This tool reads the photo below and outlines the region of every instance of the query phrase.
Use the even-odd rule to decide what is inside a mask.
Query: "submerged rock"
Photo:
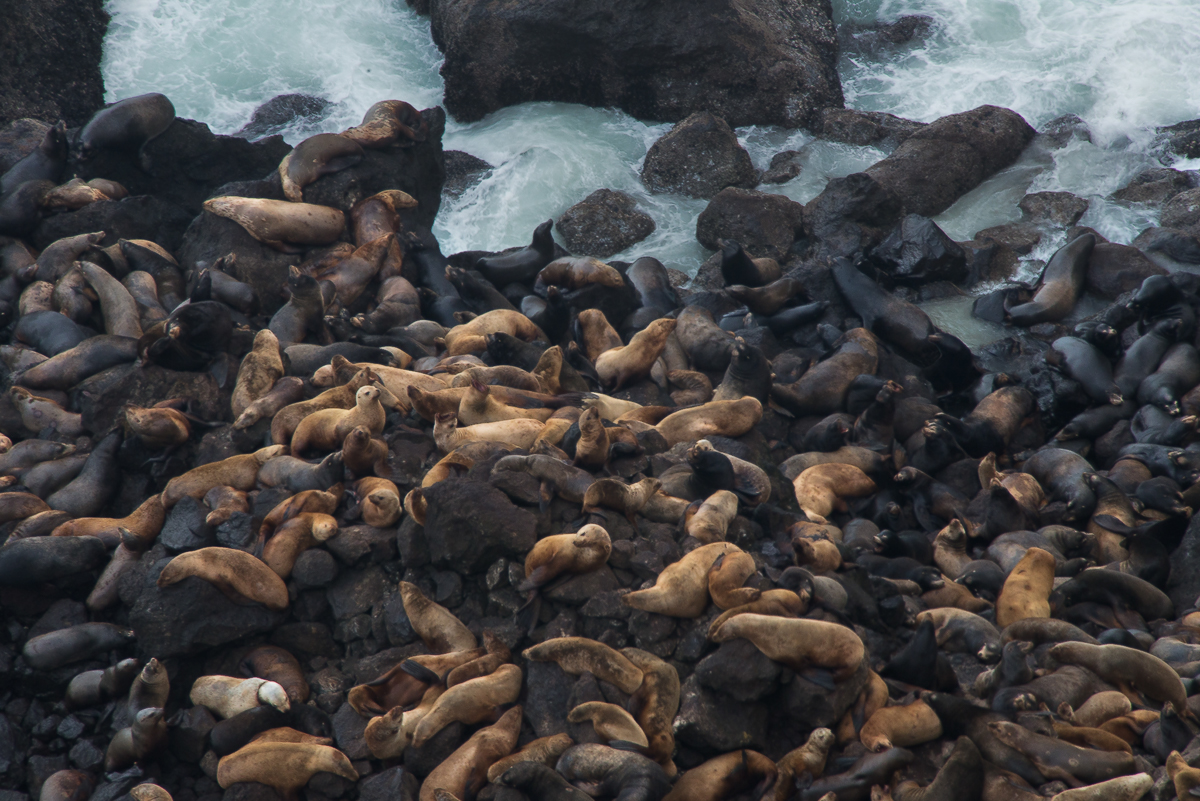
[[[556,225],[571,252],[604,258],[624,250],[649,236],[656,228],[652,218],[638,207],[636,201],[627,194],[602,188],[594,192],[585,199],[568,209],[558,220]]]

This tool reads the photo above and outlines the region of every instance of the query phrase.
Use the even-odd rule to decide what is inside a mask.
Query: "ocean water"
[[[1200,116],[1200,72],[1191,67],[1191,55],[1200,52],[1200,1],[1176,0],[834,0],[836,22],[850,26],[920,14],[932,19],[931,33],[913,44],[872,51],[849,47],[841,58],[840,70],[848,107],[889,112],[925,122],[987,103],[1013,108],[1036,127],[1069,112],[1083,118],[1091,132],[1091,142],[1077,139],[1059,151],[1031,153],[963,198],[936,220],[954,239],[965,240],[983,228],[1020,219],[1017,203],[1027,191],[1065,190],[1090,200],[1083,221],[1114,241],[1128,242],[1158,218],[1154,209],[1117,204],[1105,198],[1143,169],[1160,164],[1153,146],[1154,127]],[[204,121],[220,134],[241,129],[257,106],[278,94],[298,92],[326,97],[334,106],[322,123],[284,132],[289,142],[356,124],[372,102],[394,97],[424,108],[441,102],[440,54],[429,38],[429,23],[397,0],[109,0],[110,23],[103,68],[109,102],[152,90],[169,95],[180,115]],[[619,111],[554,103],[533,103],[502,110],[474,124],[449,122],[444,146],[481,157],[497,168],[480,184],[442,207],[434,230],[446,252],[525,245],[537,223],[558,215],[599,187],[629,192],[656,221],[655,234],[614,259],[651,255],[691,274],[709,253],[695,241],[695,221],[706,202],[645,192],[638,175],[646,150],[670,125],[639,121]],[[759,169],[781,150],[801,150],[804,169],[796,179],[767,189],[806,203],[831,179],[861,170],[887,154],[877,149],[817,141],[802,131],[752,126],[737,131]],[[1045,259],[1062,241],[1048,236],[1030,258]]]

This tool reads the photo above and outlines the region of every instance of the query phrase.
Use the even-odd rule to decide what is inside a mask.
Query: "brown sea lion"
[[[748,639],[769,658],[800,671],[815,667],[832,671],[835,682],[845,680],[859,669],[865,655],[865,648],[861,640],[853,630],[837,624],[814,620],[781,618],[755,614],[741,614],[728,619],[714,634],[713,640],[719,643],[738,638]]]
[[[345,439],[356,426],[364,426],[373,435],[381,434],[386,420],[386,413],[380,401],[381,392],[378,387],[367,385],[358,389],[355,396],[355,406],[351,409],[325,409],[313,412],[301,420],[291,438],[291,450],[293,454],[301,454],[312,449],[331,451],[340,450]]]
[[[904,706],[887,706],[876,711],[865,723],[860,732],[861,742],[871,751],[880,752],[892,747],[908,747],[922,744],[938,738],[943,734],[941,719],[924,701],[919,700]]]
[[[844,512],[848,508],[845,499],[863,497],[875,492],[876,484],[860,469],[851,465],[834,463],[813,466],[805,470],[794,479],[793,484],[797,502],[810,521],[821,524],[827,523],[827,516],[835,510]]]
[[[409,103],[398,100],[384,100],[373,104],[365,113],[361,124],[343,131],[340,135],[359,143],[364,148],[381,149],[393,146],[404,148],[426,141],[428,134],[428,123],[418,110]]]
[[[259,469],[270,459],[286,451],[286,446],[276,445],[260,449],[251,454],[243,454],[197,467],[169,481],[162,494],[163,508],[168,509],[184,496],[201,499],[215,486],[230,486],[246,492],[255,488]]]
[[[708,573],[720,555],[741,550],[729,542],[718,542],[700,546],[677,561],[669,565],[659,574],[653,587],[633,592],[622,597],[623,603],[636,609],[677,617],[692,618],[700,616],[708,606],[709,598]]]
[[[252,350],[243,359],[239,368],[231,401],[232,418],[238,419],[250,405],[267,394],[284,374],[284,369],[278,339],[269,329],[263,328],[255,336]]]
[[[248,744],[239,750],[220,759],[217,768],[217,781],[223,790],[239,782],[255,782],[273,787],[287,801],[295,801],[299,792],[315,774],[323,772],[335,774],[353,782],[359,778],[346,755],[333,747],[304,743],[261,742]]]
[[[233,600],[245,599],[261,603],[269,609],[276,610],[286,609],[289,602],[287,588],[280,577],[263,562],[249,554],[235,549],[219,547],[207,547],[178,555],[168,563],[157,579],[157,586],[161,588],[177,583],[188,577],[196,576],[212,584]]]
[[[403,511],[399,491],[395,484],[387,479],[371,476],[359,479],[353,486],[355,495],[359,498],[363,522],[376,528],[388,528],[398,521]]]
[[[494,763],[488,770],[488,780],[494,782],[510,768],[521,762],[535,762],[551,768],[563,752],[575,744],[568,734],[556,734],[531,741],[517,752],[501,759]]]
[[[495,724],[479,730],[442,762],[425,778],[420,790],[419,801],[440,801],[435,794],[444,791],[462,799],[472,799],[488,781],[487,776],[489,768],[500,759],[509,755],[515,747],[521,728],[522,713],[521,707],[517,706],[503,714]]]
[[[345,229],[345,215],[338,209],[310,204],[256,198],[226,197],[207,199],[203,205],[204,210],[237,223],[258,241],[283,252],[296,252],[299,246],[326,245],[336,241]]]
[[[522,654],[526,659],[539,662],[554,661],[567,673],[575,676],[587,672],[629,694],[636,692],[643,683],[643,671],[621,653],[597,641],[581,637],[561,637],[551,639],[525,650]]]
[[[1115,644],[1097,645],[1075,642],[1067,642],[1052,646],[1049,654],[1060,663],[1084,667],[1125,692],[1138,692],[1155,701],[1170,703],[1178,714],[1187,717],[1192,716],[1187,706],[1187,693],[1178,673],[1161,659],[1151,654],[1137,649]]]
[[[317,513],[301,513],[285,521],[275,528],[263,548],[261,560],[282,579],[287,579],[290,575],[296,560],[303,551],[313,547],[329,539],[339,533],[336,519],[327,514]]]
[[[262,678],[279,684],[285,691],[291,703],[303,703],[308,700],[310,690],[304,672],[295,656],[285,649],[271,645],[261,645],[254,648],[243,657],[240,663],[240,668],[245,675]]]
[[[260,706],[271,706],[283,712],[289,711],[290,702],[284,689],[278,683],[257,677],[245,679],[227,676],[212,675],[198,677],[193,684],[188,697],[194,705],[206,707],[221,719],[227,719],[241,712]]]
[[[324,175],[335,173],[355,165],[363,159],[362,147],[354,139],[336,134],[317,134],[302,141],[283,158],[278,169],[285,197],[290,201],[303,202],[303,188]]]
[[[595,368],[605,385],[611,386],[612,391],[620,390],[628,383],[638,380],[649,374],[650,369],[662,352],[668,336],[675,330],[676,320],[663,318],[655,321],[632,337],[628,345],[615,347],[605,351],[594,359]]]
[[[671,446],[683,442],[701,439],[712,436],[739,437],[751,430],[762,418],[763,406],[756,398],[745,397],[732,401],[714,401],[670,414],[654,427]]]
[[[494,716],[498,707],[516,701],[522,687],[522,670],[515,665],[505,664],[498,667],[494,673],[459,684],[440,695],[427,715],[420,721],[413,733],[412,742],[418,749],[446,726],[455,721],[470,724],[477,723]]]
[[[476,638],[461,621],[443,607],[427,598],[416,585],[401,580],[398,587],[405,610],[414,631],[433,653],[442,653],[471,650],[477,646]]]
[[[565,573],[586,573],[597,569],[606,563],[611,552],[611,540],[607,531],[601,526],[591,524],[583,526],[577,533],[554,535],[542,538],[527,555],[525,562],[525,581],[517,587],[518,591],[526,591],[540,587]]]
[[[773,786],[778,774],[775,763],[763,754],[747,749],[743,749],[715,757],[684,773],[665,797],[663,801],[719,801],[753,789],[755,797],[761,795]]]
[[[996,615],[997,624],[1003,628],[1016,621],[1031,617],[1040,618],[1050,617],[1049,596],[1054,587],[1055,558],[1048,552],[1039,548],[1030,548],[1008,576],[997,600]]]

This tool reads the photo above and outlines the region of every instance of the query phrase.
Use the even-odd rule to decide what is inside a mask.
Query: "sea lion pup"
[[[543,586],[564,573],[574,574],[585,573],[598,569],[606,563],[611,552],[611,540],[607,530],[598,525],[589,524],[572,534],[553,535],[540,539],[529,552],[525,561],[525,580],[516,588],[520,592],[526,592]]]
[[[523,651],[522,655],[527,659],[538,662],[554,661],[568,674],[577,676],[585,672],[591,673],[598,679],[612,684],[628,694],[634,694],[643,683],[643,671],[621,653],[597,641],[581,637],[560,637],[551,639]]]
[[[763,406],[756,398],[744,397],[738,400],[713,401],[670,414],[654,427],[664,438],[669,446],[713,436],[739,437],[751,430],[762,418]]]
[[[290,202],[303,202],[303,188],[322,176],[346,169],[360,162],[363,156],[362,147],[353,139],[336,134],[318,134],[302,141],[284,157],[278,168],[284,194]]]
[[[700,546],[668,566],[659,574],[653,587],[633,592],[622,597],[623,603],[636,609],[677,617],[692,618],[700,616],[708,606],[709,598],[708,574],[711,567],[721,555],[740,550],[736,545],[723,541]]]
[[[833,671],[832,682],[825,682],[829,685],[849,678],[861,667],[866,648],[853,630],[838,624],[815,620],[783,618],[754,614],[740,614],[729,619],[714,633],[713,641],[719,643],[738,638],[748,639],[766,656],[797,671],[806,671],[812,668]],[[809,680],[820,682],[820,676]]]
[[[823,775],[828,755],[835,742],[835,736],[830,729],[822,727],[813,730],[804,746],[791,751],[776,763],[778,775],[772,794],[773,801],[786,801],[795,789],[795,780],[806,772],[814,778],[819,778]]]
[[[285,713],[291,708],[286,692],[278,683],[257,677],[245,679],[234,677],[214,675],[197,677],[188,696],[194,705],[206,707],[223,720],[246,710],[259,706],[271,706]]]
[[[575,290],[593,284],[615,289],[625,286],[624,279],[616,269],[596,258],[595,257],[563,257],[550,262],[538,272],[533,287],[535,294],[546,298],[549,286],[554,286],[568,290]]]
[[[1055,559],[1050,553],[1040,548],[1030,548],[1006,579],[996,604],[996,623],[1002,628],[1025,618],[1050,618],[1049,597],[1054,588]]]
[[[1061,740],[1038,734],[1015,723],[1004,721],[988,722],[988,729],[1003,743],[1025,755],[1047,779],[1060,779],[1072,787],[1079,787],[1138,772],[1133,754],[1122,752],[1102,751],[1076,746]]]
[[[443,653],[472,650],[477,644],[475,636],[449,611],[427,598],[417,586],[402,580],[398,586],[404,608],[414,631],[433,653]]]
[[[627,485],[619,479],[606,479],[595,480],[585,492],[582,504],[584,513],[592,513],[601,508],[608,508],[621,511],[632,524],[638,511],[648,504],[650,498],[661,488],[661,481],[653,478],[645,478],[632,485]]]
[[[244,492],[255,489],[259,470],[268,460],[285,452],[286,446],[276,445],[260,449],[251,454],[242,454],[194,468],[185,473],[170,480],[162,494],[163,507],[168,510],[181,498],[187,496],[200,500],[215,486],[231,486]]]
[[[267,394],[279,379],[283,377],[285,371],[280,352],[279,341],[275,334],[265,327],[257,332],[255,336],[252,350],[243,359],[239,368],[235,386],[231,400],[231,408],[234,419],[239,418],[250,404]]]
[[[644,329],[633,336],[627,346],[618,346],[605,351],[594,359],[595,367],[605,385],[611,386],[612,391],[618,391],[628,383],[638,380],[649,374],[650,369],[663,351],[668,336],[674,331],[676,324],[674,319],[662,318],[653,322]]]
[[[508,771],[518,765],[525,764],[540,765],[552,770],[552,766],[563,753],[575,743],[567,734],[557,734],[532,740],[518,751],[495,762],[488,770],[488,780],[506,786],[518,786],[510,783],[508,779],[500,780]],[[522,770],[512,774],[512,780],[521,781],[516,778],[526,772]]]
[[[708,571],[708,589],[714,604],[720,609],[724,611],[744,605],[758,599],[762,593],[757,587],[743,587],[744,582],[757,572],[757,566],[752,556],[736,548],[718,556]]]
[[[236,602],[247,600],[261,603],[269,609],[279,611],[287,608],[289,602],[287,588],[282,579],[265,563],[244,551],[214,546],[183,553],[173,558],[159,575],[156,584],[161,588],[177,583],[189,577],[198,577],[212,584],[228,597]]]
[[[670,781],[661,766],[646,757],[636,753],[615,749],[601,744],[581,744],[568,749],[559,759],[556,765],[556,771],[569,781],[579,784],[585,783],[595,790],[598,797],[612,797],[632,801],[639,799],[662,799],[670,788]]]
[[[914,781],[901,781],[892,793],[896,801],[954,801],[981,798],[984,780],[982,758],[977,747],[969,737],[961,736],[956,740],[948,760],[938,771],[937,775],[929,785],[921,787]]]
[[[503,787],[510,787],[523,791],[527,797],[539,799],[555,799],[555,801],[590,801],[591,796],[575,787],[553,769],[552,764],[561,756],[561,752],[548,764],[544,764],[540,761],[530,761],[508,762],[522,751],[495,763],[489,770],[489,780]],[[568,748],[575,744],[568,739]],[[497,766],[504,766],[503,770],[497,771]]]
[[[121,542],[120,530],[125,529],[137,538],[138,542],[148,548],[154,542],[162,528],[165,516],[160,495],[153,495],[145,501],[127,517],[119,519],[107,518],[78,518],[53,528],[52,536],[94,536],[99,538],[112,548]]]
[[[777,260],[770,258],[752,258],[737,240],[727,239],[719,242],[721,250],[721,272],[726,285],[742,285],[752,287],[763,287],[780,279],[781,270]]]
[[[313,204],[227,196],[206,200],[203,205],[204,210],[237,223],[255,239],[281,252],[290,253],[300,252],[301,246],[327,245],[336,241],[345,229],[346,222],[344,213],[338,209]]]
[[[389,470],[388,464],[389,450],[387,444],[383,440],[373,437],[367,427],[360,425],[351,430],[342,444],[342,453],[344,465],[357,477],[366,477],[376,473],[388,474]]]
[[[618,741],[631,743],[643,749],[647,748],[649,744],[645,734],[632,716],[620,706],[602,702],[589,702],[576,706],[568,715],[567,720],[572,723],[592,722],[596,732],[601,738],[608,742]]]
[[[217,781],[223,790],[238,782],[257,782],[274,788],[287,801],[296,801],[299,792],[315,774],[322,772],[332,773],[354,782],[360,778],[345,754],[333,747],[307,743],[259,742],[250,744],[220,759],[217,768]]]
[[[1041,285],[1030,302],[1005,309],[1008,320],[1014,325],[1029,326],[1042,322],[1056,322],[1067,316],[1073,308],[1084,287],[1090,255],[1096,243],[1096,237],[1088,232],[1072,240],[1055,252],[1046,266],[1042,276]]]
[[[743,749],[710,759],[699,766],[684,773],[665,797],[663,801],[720,801],[752,789],[752,797],[760,797],[774,786],[778,773],[775,763],[767,757],[755,751]]]
[[[834,511],[846,512],[848,508],[845,499],[864,497],[876,492],[876,484],[860,469],[850,465],[833,463],[814,466],[805,470],[794,479],[793,486],[798,504],[810,521],[821,524],[828,523],[827,516]]]
[[[130,685],[141,669],[140,661],[131,657],[102,670],[90,670],[77,674],[70,682],[64,695],[64,701],[68,709],[73,710],[95,705],[117,698],[126,694]]]
[[[465,323],[455,326],[446,333],[444,339],[448,356],[455,356],[487,350],[486,336],[500,333],[508,334],[524,342],[539,340],[547,341],[547,337],[542,331],[520,312],[510,309],[496,309],[480,315]]]
[[[110,741],[105,757],[105,772],[114,772],[123,770],[151,756],[165,744],[167,735],[167,725],[162,708],[145,708],[138,712],[131,726],[119,730]]]
[[[904,706],[887,706],[877,710],[867,719],[860,732],[861,742],[871,751],[880,752],[892,747],[907,747],[917,745],[937,739],[943,735],[942,724],[936,713],[923,701],[918,700]]]
[[[1171,704],[1176,713],[1184,717],[1193,717],[1187,706],[1187,693],[1179,676],[1166,662],[1146,652],[1120,645],[1092,645],[1074,642],[1056,644],[1050,650],[1050,656],[1062,664],[1075,665],[1086,668],[1101,678],[1127,693],[1136,691],[1153,700]]]
[[[430,687],[440,685],[444,677],[456,668],[487,655],[484,648],[473,648],[469,650],[433,655],[423,655],[404,660],[370,682],[352,687],[346,698],[356,712],[365,717],[384,714],[395,707],[407,707],[420,700]]]
[[[739,501],[737,495],[727,490],[719,490],[704,500],[693,502],[687,509],[684,523],[686,534],[705,544],[709,544],[725,540],[729,525],[737,515]]]
[[[499,706],[515,702],[520,692],[522,683],[522,670],[515,665],[505,664],[500,666],[492,674],[464,682],[448,689],[438,697],[429,711],[416,726],[412,736],[412,746],[419,748],[449,724],[456,721],[468,724],[474,724],[493,717]]]
[[[425,778],[420,790],[419,801],[434,801],[436,790],[445,790],[463,799],[473,798],[487,782],[487,770],[500,759],[510,754],[516,744],[521,727],[522,711],[520,706],[516,706],[503,714],[495,724],[479,730],[442,762]]]
[[[281,409],[302,399],[304,391],[303,379],[292,376],[284,376],[277,381],[266,394],[249,404],[235,420],[232,426],[238,430],[243,430],[251,427],[260,421],[273,419]]]
[[[354,408],[349,410],[337,409],[325,409],[313,412],[301,420],[291,438],[291,449],[293,454],[301,454],[310,449],[333,451],[339,450],[351,430],[358,426],[365,426],[371,435],[381,435],[386,421],[386,413],[380,401],[380,389],[368,384],[358,389],[355,396],[356,400]]]
[[[303,513],[285,521],[275,529],[270,539],[266,541],[262,553],[262,561],[283,580],[288,578],[300,554],[304,551],[326,541],[338,533],[338,527],[336,519],[327,514],[315,513]]]
[[[36,396],[28,390],[15,386],[9,389],[10,397],[19,414],[26,429],[32,432],[40,432],[46,429],[52,429],[64,437],[79,437],[87,432],[82,423],[82,414],[69,412],[55,401],[47,398]]]
[[[79,624],[30,638],[23,647],[22,654],[31,667],[38,670],[52,670],[67,664],[89,658],[98,652],[126,647],[136,638],[132,631],[109,623],[92,622]]]
[[[366,524],[376,528],[388,528],[398,521],[403,511],[399,491],[395,484],[387,479],[370,476],[358,480],[353,486],[355,495],[359,499],[362,517]]]

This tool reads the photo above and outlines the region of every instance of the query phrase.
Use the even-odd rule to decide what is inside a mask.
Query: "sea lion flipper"
[[[411,660],[406,660],[399,665],[402,671],[427,684],[437,684],[441,683],[441,678],[433,671]]]

